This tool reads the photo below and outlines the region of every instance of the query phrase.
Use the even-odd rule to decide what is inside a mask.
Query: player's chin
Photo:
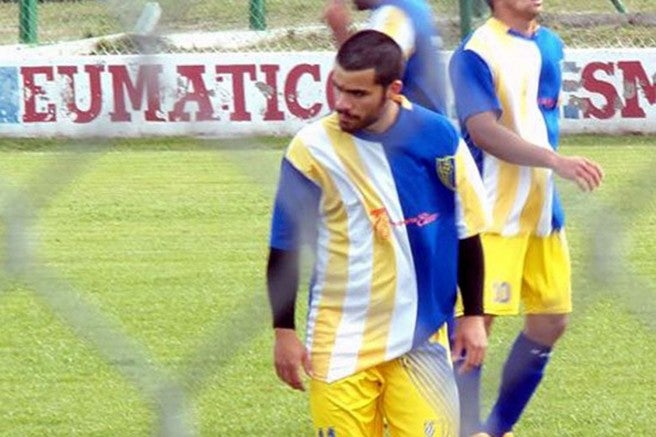
[[[354,132],[359,129],[360,125],[357,121],[340,119],[339,122],[340,129],[345,132],[350,133]]]

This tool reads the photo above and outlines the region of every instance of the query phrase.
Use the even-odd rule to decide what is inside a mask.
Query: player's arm
[[[270,247],[267,268],[267,289],[272,315],[275,338],[274,351],[274,365],[278,377],[294,389],[305,390],[298,370],[301,366],[309,376],[312,372],[309,354],[296,333],[294,318],[299,276],[299,247],[308,224],[307,219],[312,219],[312,214],[307,212],[317,208],[319,199],[316,186],[310,181],[285,158],[281,167],[280,178],[274,206],[271,229]]]
[[[603,177],[603,172],[598,164],[584,157],[574,156],[562,156],[550,148],[540,147],[525,140],[498,122],[497,114],[488,111],[472,115],[465,121],[467,129],[476,145],[488,153],[500,159],[517,165],[549,168],[561,177],[577,183],[582,190],[591,191],[599,186]]]
[[[464,361],[459,370],[465,372],[476,366],[481,366],[487,349],[487,338],[484,321],[483,293],[484,277],[484,255],[480,238],[480,234],[486,227],[490,219],[490,214],[485,201],[483,184],[473,159],[464,141],[460,140],[455,158],[456,184],[456,205],[459,241],[458,260],[458,284],[464,308],[464,314],[458,321],[454,338],[453,351],[454,359],[460,359],[464,355]]]
[[[323,13],[323,17],[326,23],[331,30],[337,47],[339,47],[352,33],[352,22],[349,7],[344,0],[327,0]]]
[[[517,165],[549,168],[561,177],[576,182],[580,188],[587,191],[595,188],[600,184],[603,174],[599,165],[583,157],[568,157],[560,155],[550,148],[541,147],[525,140],[500,123],[501,107],[495,92],[492,74],[486,62],[477,54],[470,50],[458,50],[452,58],[449,69],[456,100],[456,107],[461,124],[465,125],[473,141],[479,148],[501,160]]]
[[[299,390],[304,390],[304,386],[299,373],[299,367],[303,366],[307,374],[311,375],[311,367],[309,354],[296,333],[294,320],[295,314],[295,306],[298,284],[299,271],[298,264],[298,250],[285,250],[270,248],[267,266],[267,285],[269,300],[272,312],[275,339],[274,348],[274,363],[276,372],[279,378],[293,388]]]

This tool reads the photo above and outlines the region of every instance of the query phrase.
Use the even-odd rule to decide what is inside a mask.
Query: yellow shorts
[[[331,383],[315,380],[310,381],[310,407],[315,430],[314,436],[331,437],[383,437],[385,426],[391,437],[435,436],[458,437],[459,405],[447,341],[446,331],[443,327],[437,340],[432,340],[400,357]]]
[[[497,234],[482,234],[481,238],[485,259],[484,308],[485,314],[498,315],[514,315],[519,313],[521,303],[525,314],[562,314],[572,312],[571,287],[571,269],[569,251],[564,230],[542,237],[524,235],[509,237],[504,237]],[[459,295],[455,314],[462,315],[462,306]]]

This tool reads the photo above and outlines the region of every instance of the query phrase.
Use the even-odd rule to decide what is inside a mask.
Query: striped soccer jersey
[[[467,131],[465,123],[470,116],[487,111],[496,112],[502,124],[526,140],[541,147],[557,149],[559,132],[558,124],[559,112],[558,102],[561,86],[561,73],[560,64],[563,58],[563,43],[556,34],[544,27],[537,27],[532,37],[523,36],[496,19],[491,18],[466,39],[453,55],[450,65],[450,74],[455,96],[457,113],[466,140],[481,172],[486,191],[492,210],[492,223],[490,231],[506,236],[525,234],[544,236],[564,226],[564,213],[555,187],[552,171],[548,169],[513,165],[499,159],[477,148]]]
[[[430,9],[425,0],[381,0],[373,10],[367,27],[383,32],[395,40],[403,50],[407,63],[403,78],[403,93],[411,101],[419,104],[429,109],[445,114],[445,100],[446,80],[440,52],[442,44]]]
[[[304,234],[316,254],[310,287],[306,343],[310,352],[315,378],[331,382],[397,357],[426,342],[453,312],[456,289],[458,240],[477,234],[487,225],[482,182],[467,146],[447,119],[404,99],[396,121],[385,133],[377,135],[362,131],[350,134],[341,130],[335,113],[305,127],[293,139],[284,156],[273,214],[270,244],[272,248],[287,250],[297,249]]]

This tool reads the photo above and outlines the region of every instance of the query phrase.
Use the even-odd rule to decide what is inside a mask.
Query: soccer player
[[[310,407],[316,436],[382,436],[384,422],[393,436],[458,436],[459,406],[444,320],[453,312],[457,283],[464,299],[464,313],[453,351],[468,349],[466,366],[480,366],[487,346],[482,315],[482,252],[478,232],[485,227],[487,218],[480,177],[468,148],[446,117],[409,102],[401,94],[404,61],[401,49],[390,37],[372,29],[352,35],[339,49],[331,78],[335,96],[335,112],[303,128],[292,140],[283,158],[273,213],[267,279],[275,333],[274,360],[277,376],[294,389],[304,390],[300,369],[310,376]],[[307,241],[315,256],[310,288],[305,345],[295,331],[295,305],[299,275],[299,246]]]
[[[555,187],[554,175],[576,182],[583,191],[593,190],[600,185],[603,175],[600,165],[583,157],[566,157],[557,152],[559,133],[559,95],[561,88],[560,64],[563,58],[563,43],[553,31],[537,25],[536,19],[542,8],[541,0],[488,0],[493,16],[464,41],[454,54],[450,63],[450,76],[454,89],[457,113],[464,137],[471,149],[480,171],[493,212],[491,227],[481,235],[485,256],[484,308],[488,333],[495,316],[518,314],[521,300],[526,317],[523,329],[514,342],[504,367],[498,397],[485,424],[479,424],[479,402],[480,368],[458,378],[461,402],[462,436],[485,430],[484,435],[508,437],[541,380],[555,343],[565,331],[572,305],[569,251],[565,237],[563,208]]]
[[[432,110],[446,114],[445,96],[446,82],[440,51],[442,43],[429,6],[424,0],[352,0],[357,10],[371,10],[367,27],[385,33],[396,41],[403,50],[407,63],[403,79],[405,96],[411,101]],[[352,25],[347,0],[327,0],[323,18],[331,29],[338,46],[352,33]]]

